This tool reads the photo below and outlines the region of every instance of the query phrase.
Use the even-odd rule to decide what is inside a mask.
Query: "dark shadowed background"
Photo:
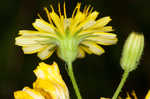
[[[112,20],[109,25],[112,25],[115,30],[115,32],[118,36],[119,41],[116,45],[110,46],[103,46],[106,52],[106,53],[100,56],[91,55],[87,55],[84,59],[78,59],[73,63],[74,67],[75,75],[83,97],[83,99],[99,99],[100,96],[111,97],[120,81],[121,75],[123,72],[120,67],[119,63],[123,44],[126,38],[131,31],[143,32],[145,36],[145,46],[144,53],[141,60],[140,64],[136,70],[131,73],[121,93],[121,97],[122,96],[126,95],[126,92],[130,92],[134,89],[139,99],[143,99],[145,95],[150,87],[150,58],[149,60],[150,50],[150,0],[81,0],[77,1],[73,0],[66,0],[66,4],[68,16],[71,16],[71,14],[76,5],[77,2],[81,2],[82,6],[91,4],[95,8],[93,9],[100,12],[99,18],[106,16],[111,16]],[[32,87],[32,83],[36,79],[33,71],[41,60],[36,57],[36,54],[30,55],[24,55],[20,47],[14,45],[16,35],[17,37],[18,30],[23,29],[33,29],[32,24],[37,17],[37,13],[40,13],[42,17],[46,18],[45,12],[43,11],[43,7],[48,7],[51,3],[57,11],[57,7],[58,2],[63,5],[64,0],[5,0],[1,0],[0,7],[0,45],[1,43],[0,51],[0,99],[13,99],[13,92],[17,90],[21,90],[24,86],[28,86]],[[62,75],[65,81],[69,87],[71,99],[76,99],[72,87],[71,83],[69,79],[65,70],[65,63],[56,56],[54,53],[51,58],[43,61],[50,64],[54,61],[58,62]]]

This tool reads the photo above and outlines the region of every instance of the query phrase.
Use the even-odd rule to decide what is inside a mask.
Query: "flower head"
[[[59,15],[55,12],[53,7],[51,5],[51,11],[49,11],[46,7],[45,10],[46,11],[48,18],[49,22],[44,21],[40,16],[40,18],[35,20],[34,24],[33,22],[33,26],[36,30],[37,31],[31,30],[20,30],[19,33],[20,36],[16,38],[16,45],[22,46],[22,48],[25,54],[27,54],[38,53],[38,57],[43,60],[46,59],[51,56],[54,51],[57,50],[57,53],[63,60],[68,61],[72,61],[76,59],[76,57],[77,57],[81,58],[85,56],[85,52],[89,54],[93,54],[100,55],[104,52],[103,48],[98,45],[111,45],[116,43],[117,41],[116,34],[111,33],[107,33],[113,31],[111,26],[105,26],[111,21],[111,17],[105,17],[98,19],[97,18],[98,14],[100,13],[96,11],[92,11],[92,9],[90,6],[86,7],[85,6],[83,11],[80,10],[81,3],[78,3],[76,7],[73,12],[71,17],[67,17],[65,5],[65,2],[64,5],[63,15],[60,9],[60,5],[58,5],[58,9]]]
[[[28,87],[24,87],[23,90],[17,91],[14,93],[15,99],[69,99],[69,94],[68,89],[60,74],[59,69],[56,63],[54,63],[51,65],[46,64],[44,63],[40,63],[38,67],[34,70],[35,76],[36,74],[37,79],[33,84],[33,89]]]

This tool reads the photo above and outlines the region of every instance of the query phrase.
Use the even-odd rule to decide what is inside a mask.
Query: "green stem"
[[[122,78],[120,83],[113,96],[112,99],[117,99],[118,96],[122,88],[123,87],[126,80],[129,74],[129,72],[128,71],[124,71]]]
[[[72,62],[69,62],[67,63],[68,67],[68,74],[72,82],[73,86],[73,87],[77,96],[77,99],[82,99],[78,86],[74,76],[72,65]]]

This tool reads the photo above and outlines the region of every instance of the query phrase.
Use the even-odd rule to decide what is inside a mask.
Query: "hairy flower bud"
[[[120,61],[122,69],[126,71],[131,71],[137,68],[137,66],[139,63],[139,61],[141,57],[143,51],[144,45],[144,35],[140,33],[132,32],[128,37],[124,45],[121,59],[121,63]]]

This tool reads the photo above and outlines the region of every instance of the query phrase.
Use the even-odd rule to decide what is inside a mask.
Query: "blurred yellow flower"
[[[85,52],[89,54],[93,54],[100,55],[104,52],[103,48],[99,46],[99,44],[104,45],[111,45],[116,43],[117,41],[116,34],[111,33],[107,33],[113,31],[111,26],[106,26],[111,20],[110,16],[97,19],[98,14],[100,13],[96,11],[92,11],[92,10],[91,6],[84,7],[83,11],[80,10],[81,3],[78,3],[76,7],[73,12],[71,17],[67,17],[65,3],[64,4],[63,15],[60,9],[60,3],[58,6],[59,15],[54,10],[52,6],[49,7],[51,7],[51,11],[50,13],[46,7],[45,10],[47,14],[49,22],[44,21],[41,17],[38,20],[37,18],[33,24],[32,24],[36,31],[32,30],[20,30],[19,33],[20,37],[16,37],[16,45],[22,46],[22,48],[25,54],[29,54],[38,53],[37,56],[42,60],[46,59],[51,56],[53,52],[57,49],[57,53],[62,59],[66,61],[70,60],[72,61],[76,59],[77,57],[82,58],[85,56]]]
[[[59,68],[58,67],[56,63],[55,62],[51,65],[46,64],[42,62],[43,63],[40,63],[38,67],[34,70],[34,72],[37,78],[35,82],[33,84],[33,88],[25,87],[24,86],[23,90],[18,91],[14,92],[14,95],[15,99],[69,99],[69,94],[68,89],[60,74]]]
[[[137,98],[135,91],[132,91],[132,93],[131,93],[132,97],[127,93],[127,97],[125,98],[118,97],[118,99],[139,99]],[[146,94],[145,99],[150,99],[150,89],[147,94]],[[100,99],[111,99],[111,98],[104,98],[104,97],[101,97]],[[132,98],[132,97],[134,97]]]
[[[149,90],[145,98],[146,99],[150,99],[150,90]]]

